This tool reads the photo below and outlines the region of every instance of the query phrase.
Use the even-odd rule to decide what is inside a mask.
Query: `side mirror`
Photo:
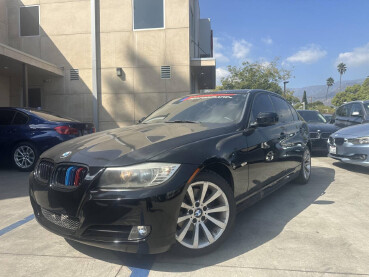
[[[269,126],[273,125],[277,123],[279,119],[277,114],[273,112],[261,112],[263,113],[259,113],[259,114],[256,121],[257,125],[263,127]]]
[[[354,112],[352,112],[352,116],[355,117],[361,117],[361,116],[360,112],[356,111]]]

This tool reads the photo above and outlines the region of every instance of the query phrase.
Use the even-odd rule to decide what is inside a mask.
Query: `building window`
[[[26,6],[24,7],[20,7],[20,36],[37,36],[41,33],[40,32],[39,22],[40,24],[39,6]]]
[[[134,19],[134,30],[149,29],[153,29],[164,28],[164,0],[133,0],[134,9],[134,13],[133,17]]]

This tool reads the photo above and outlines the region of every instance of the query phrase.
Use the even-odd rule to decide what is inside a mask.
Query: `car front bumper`
[[[329,153],[329,157],[347,163],[357,165],[365,166],[369,167],[369,145],[355,145],[351,143],[347,142],[345,142],[341,145],[331,145],[330,143],[330,146],[335,146],[336,148],[336,153]]]
[[[31,173],[30,178],[30,199],[37,220],[43,227],[56,234],[71,240],[98,247],[132,253],[153,254],[165,252],[176,242],[175,236],[179,210],[184,196],[187,183],[197,167],[193,165],[182,165],[176,174],[165,184],[149,189],[119,191],[105,190],[98,190],[92,183],[80,189],[87,188],[84,192],[69,192],[54,191],[52,187],[43,185]],[[150,232],[147,237],[133,241],[128,239],[133,226],[150,226]]]

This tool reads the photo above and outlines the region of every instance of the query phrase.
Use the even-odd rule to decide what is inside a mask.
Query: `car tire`
[[[37,149],[34,145],[34,144],[27,142],[22,142],[17,144],[14,148],[12,152],[12,160],[13,164],[18,170],[27,172],[33,170],[36,163],[39,155]]]
[[[301,169],[298,177],[297,180],[298,183],[303,185],[308,183],[311,175],[311,153],[309,148],[306,148],[303,155],[301,165]]]
[[[234,225],[236,210],[234,195],[230,185],[226,180],[214,172],[210,171],[204,171],[200,173],[188,187],[181,206],[177,222],[176,240],[177,240],[176,248],[179,253],[183,255],[188,255],[195,256],[207,254],[221,245],[231,232]]]

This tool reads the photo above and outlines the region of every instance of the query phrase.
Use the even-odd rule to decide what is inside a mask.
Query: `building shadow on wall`
[[[311,179],[308,185],[303,186],[292,183],[288,184],[253,206],[245,210],[238,215],[234,229],[232,233],[222,246],[210,254],[199,257],[185,257],[178,255],[174,248],[167,253],[151,256],[140,256],[96,248],[88,246],[76,242],[70,243],[75,249],[91,257],[109,262],[131,267],[146,269],[150,269],[153,264],[154,271],[171,272],[185,272],[198,270],[198,269],[222,263],[244,254],[272,240],[280,234],[287,224],[312,204],[321,205],[333,205],[334,201],[324,200],[326,201],[318,200],[320,196],[324,195],[326,190],[335,178],[335,172],[332,168],[318,167],[313,167]]]

